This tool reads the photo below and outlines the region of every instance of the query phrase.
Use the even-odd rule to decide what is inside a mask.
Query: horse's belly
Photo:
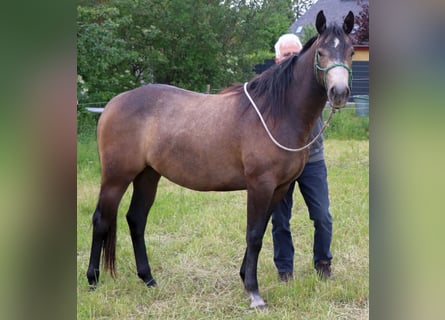
[[[231,191],[242,190],[246,189],[245,183],[241,181],[231,181],[211,180],[205,179],[207,180],[195,179],[185,179],[182,177],[178,177],[172,178],[166,177],[171,181],[179,185],[193,190],[200,191]]]
[[[219,169],[212,170],[211,168],[206,168],[202,169],[181,172],[169,170],[158,172],[169,180],[181,186],[198,191],[230,191],[246,189],[246,184],[244,176],[242,173],[237,174],[229,173],[223,169],[219,170]]]
[[[175,148],[165,152],[161,153],[162,155],[154,160],[149,161],[149,165],[153,167],[157,172],[171,181],[177,184],[187,188],[199,191],[220,191],[241,190],[246,188],[246,183],[242,165],[240,161],[235,158],[233,151],[222,152],[218,149],[208,149],[204,152],[198,151],[185,150],[181,148]]]

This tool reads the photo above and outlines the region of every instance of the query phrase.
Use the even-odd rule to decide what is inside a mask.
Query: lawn
[[[196,192],[176,186],[165,179],[161,179],[156,200],[149,216],[146,232],[146,241],[153,274],[158,283],[157,288],[146,288],[137,276],[131,242],[125,218],[130,199],[131,186],[124,196],[119,211],[117,241],[117,279],[113,279],[103,271],[97,291],[89,292],[85,274],[88,263],[92,229],[91,217],[95,207],[99,190],[100,176],[95,139],[81,139],[78,143],[77,264],[77,275],[78,319],[368,319],[369,263],[369,198],[369,141],[326,139],[325,146],[332,214],[334,222],[332,250],[334,257],[332,268],[335,279],[327,281],[319,281],[312,266],[312,250],[313,226],[299,191],[294,192],[294,208],[291,223],[295,246],[295,279],[289,283],[279,283],[273,261],[271,227],[267,229],[258,265],[258,277],[261,293],[269,308],[265,311],[249,310],[249,297],[245,294],[238,274],[245,248],[246,192]]]

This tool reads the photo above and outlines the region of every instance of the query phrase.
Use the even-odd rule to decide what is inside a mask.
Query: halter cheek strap
[[[352,87],[352,70],[346,64],[342,63],[336,63],[324,68],[319,65],[318,56],[318,48],[315,52],[314,65],[315,79],[316,77],[317,82],[319,82],[319,77],[318,79],[317,71],[319,70],[323,72],[323,81],[322,85],[327,89],[326,80],[327,73],[332,69],[336,67],[342,67],[346,69],[348,71],[349,75],[349,87]]]

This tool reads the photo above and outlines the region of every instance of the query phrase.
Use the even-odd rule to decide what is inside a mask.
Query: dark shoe
[[[315,268],[320,278],[324,280],[331,278],[331,262],[328,260],[320,260],[315,263]]]
[[[287,282],[291,280],[293,280],[293,272],[278,272],[278,276],[280,281]]]

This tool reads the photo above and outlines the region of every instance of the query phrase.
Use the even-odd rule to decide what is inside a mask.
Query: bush
[[[90,112],[83,107],[78,107],[77,112],[77,137],[80,142],[87,141],[93,139],[95,139],[96,135],[96,128],[98,119],[101,114]]]

